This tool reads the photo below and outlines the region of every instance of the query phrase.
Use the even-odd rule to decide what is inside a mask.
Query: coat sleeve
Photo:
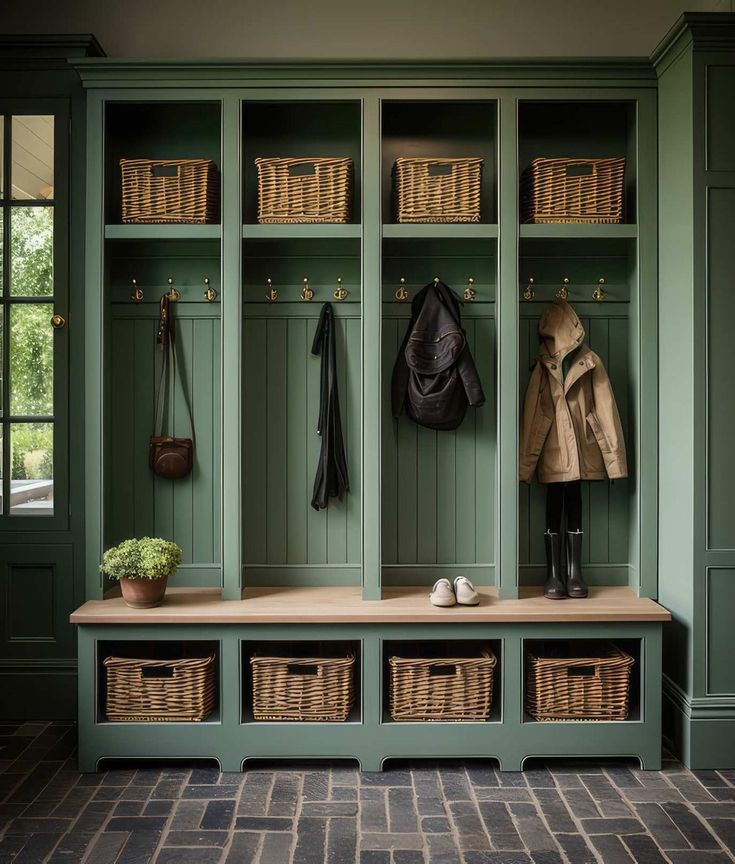
[[[597,362],[592,372],[592,383],[595,408],[593,417],[589,420],[603,456],[607,473],[610,479],[620,479],[628,476],[625,442],[620,418],[615,398],[609,378],[602,362]]]
[[[525,396],[520,431],[519,458],[519,478],[521,482],[530,483],[535,470],[546,439],[553,422],[551,418],[543,413],[541,402],[541,392],[545,371],[538,361],[532,370]]]
[[[463,383],[469,405],[477,407],[485,404],[485,398],[478,372],[468,345],[466,343],[457,360],[457,368]]]

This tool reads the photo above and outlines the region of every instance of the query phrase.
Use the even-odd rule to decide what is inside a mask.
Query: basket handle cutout
[[[296,163],[288,166],[288,170],[289,176],[306,176],[315,174],[316,170],[316,167],[314,163]]]
[[[428,165],[428,175],[430,176],[451,175],[454,167],[452,163],[432,163]]]
[[[175,671],[174,666],[143,666],[141,672],[143,678],[170,678],[174,677]]]
[[[179,173],[179,165],[151,165],[151,175],[154,177],[177,177]]]
[[[443,664],[430,667],[429,670],[429,677],[442,677],[457,675],[457,666],[454,664]]]
[[[568,668],[568,677],[595,677],[597,673],[597,667],[593,665],[586,666],[573,666]]]
[[[319,666],[314,665],[287,664],[287,671],[289,675],[300,676],[314,676],[319,674]]]
[[[575,164],[569,165],[566,168],[566,177],[587,176],[592,175],[595,171],[595,165],[590,163],[579,163]]]

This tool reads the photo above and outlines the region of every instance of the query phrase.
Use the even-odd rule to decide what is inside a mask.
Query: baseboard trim
[[[690,768],[697,770],[735,768],[735,697],[691,697],[674,681],[668,675],[663,675],[663,725],[664,737],[674,753]]]

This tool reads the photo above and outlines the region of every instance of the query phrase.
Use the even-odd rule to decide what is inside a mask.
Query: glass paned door
[[[55,165],[59,155],[55,143],[56,118],[53,114],[5,112],[0,118],[0,213],[2,292],[0,307],[0,401],[1,491],[0,516],[25,517],[53,517],[57,512],[55,484],[58,429],[56,332],[67,323],[57,313],[56,304],[60,298],[57,285],[55,228],[58,201],[55,191]]]

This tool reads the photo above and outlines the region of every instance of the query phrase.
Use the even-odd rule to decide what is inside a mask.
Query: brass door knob
[[[54,329],[62,329],[66,325],[66,321],[64,317],[57,313],[52,316],[51,320],[51,324]]]

